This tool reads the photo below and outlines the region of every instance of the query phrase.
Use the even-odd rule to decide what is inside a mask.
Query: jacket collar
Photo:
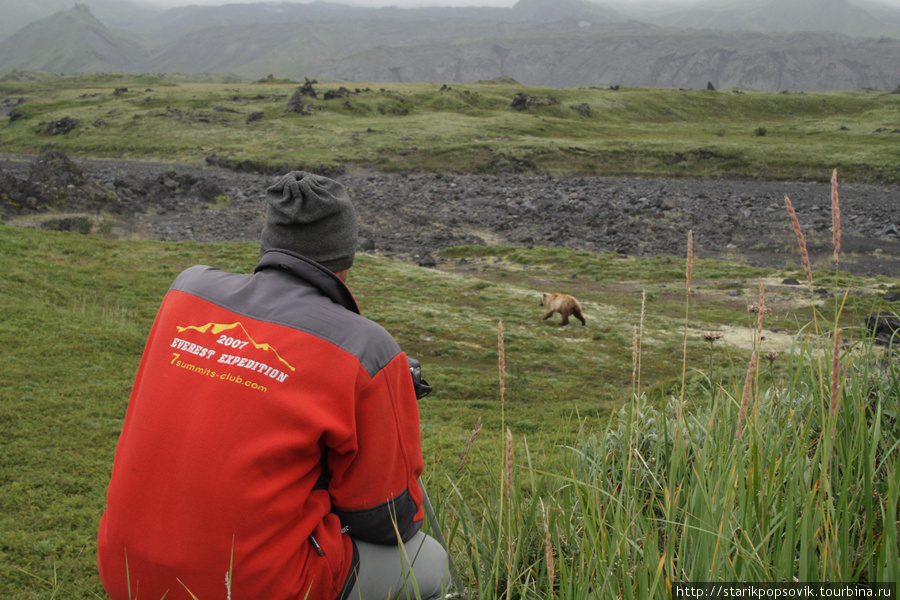
[[[277,269],[285,271],[317,288],[324,295],[336,303],[360,315],[359,307],[347,286],[330,271],[320,264],[292,251],[277,248],[268,250],[264,253],[255,269],[255,273],[268,269]]]

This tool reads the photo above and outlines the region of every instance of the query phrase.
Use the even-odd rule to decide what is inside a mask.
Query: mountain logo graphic
[[[200,326],[176,326],[178,332],[182,333],[187,330],[194,330],[203,333],[210,333],[214,335],[218,335],[224,332],[238,329],[243,332],[249,342],[255,348],[267,352],[272,352],[278,359],[283,364],[292,371],[297,370],[289,362],[282,358],[276,349],[268,343],[260,343],[255,341],[243,325],[239,322],[228,324],[210,323]],[[218,340],[222,343],[225,343],[225,335]]]

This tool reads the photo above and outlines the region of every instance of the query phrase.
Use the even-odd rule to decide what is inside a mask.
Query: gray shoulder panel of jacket
[[[356,357],[371,377],[375,375],[401,352],[396,340],[380,325],[336,303],[324,296],[314,287],[288,274],[275,270],[268,270],[252,274],[236,274],[205,266],[194,266],[181,273],[172,284],[170,290],[179,291],[198,297],[239,315],[287,327],[310,334],[333,344]]]

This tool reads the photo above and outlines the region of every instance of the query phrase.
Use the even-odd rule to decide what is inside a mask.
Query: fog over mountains
[[[709,0],[688,6],[607,4],[576,0],[519,0],[512,8],[367,8],[320,1],[309,3],[248,3],[213,6],[190,5],[166,10],[125,0],[43,1],[0,0],[0,74],[14,71],[168,73],[220,73],[246,78],[341,78],[353,81],[458,83],[506,77],[531,86],[643,86],[681,88],[747,88],[771,91],[817,91],[864,88],[892,90],[900,88],[900,8],[868,0]]]

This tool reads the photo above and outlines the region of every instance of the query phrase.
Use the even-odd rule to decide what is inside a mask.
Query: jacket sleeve
[[[354,422],[353,439],[347,448],[327,454],[331,477],[329,487],[334,511],[353,537],[367,542],[381,544],[396,544],[398,540],[408,541],[420,528],[423,520],[422,499],[423,495],[418,479],[423,469],[418,406],[406,356],[401,352],[373,377],[361,375],[358,380],[354,414],[346,416]]]

